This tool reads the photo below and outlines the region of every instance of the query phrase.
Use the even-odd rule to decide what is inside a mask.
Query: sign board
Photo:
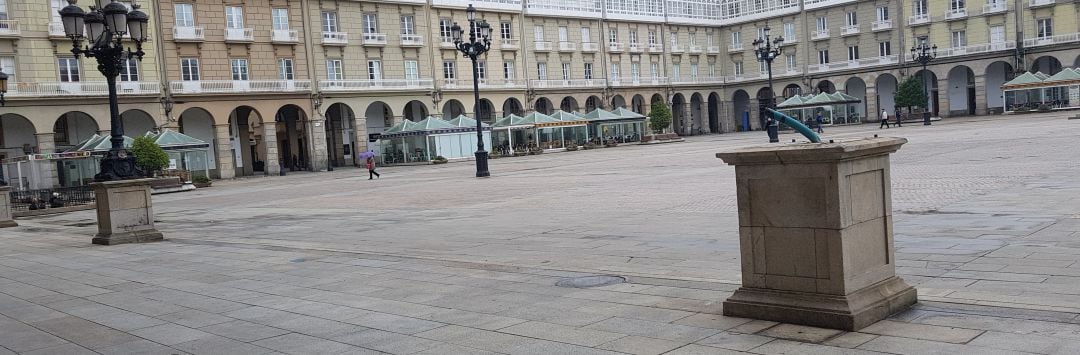
[[[381,133],[372,133],[368,134],[369,138],[369,142],[375,142],[379,140],[381,136]]]
[[[170,158],[169,161],[168,169],[170,170],[174,170],[177,169],[177,163],[176,159],[174,159]]]

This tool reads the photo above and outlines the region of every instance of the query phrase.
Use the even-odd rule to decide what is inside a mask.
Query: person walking
[[[881,113],[881,121],[879,125],[879,129],[883,128],[882,127],[886,128],[890,128],[888,113],[886,109],[883,109]]]
[[[897,127],[901,127],[902,118],[901,117],[901,111],[899,107],[895,108],[895,115],[896,125]]]
[[[821,114],[820,113],[816,116],[815,120],[817,131],[817,133],[823,133],[822,124],[823,126],[823,118]]]
[[[375,171],[375,164],[374,157],[368,157],[366,161],[366,166],[369,172],[369,180],[371,180],[375,177],[380,177],[379,173]]]

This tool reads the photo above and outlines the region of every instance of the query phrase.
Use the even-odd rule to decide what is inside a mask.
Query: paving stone
[[[963,354],[994,355],[1007,355],[1023,354],[1022,352],[996,349],[959,344],[944,343],[918,339],[894,337],[890,336],[880,336],[864,344],[857,347],[858,350],[866,350],[877,351],[896,354],[942,355]]]
[[[417,353],[417,355],[495,355],[497,353],[474,348],[451,344],[445,344]]]
[[[233,339],[244,342],[250,342],[262,339],[279,336],[289,333],[289,331],[260,324],[239,320],[227,322],[200,328],[200,330],[210,333]]]
[[[549,323],[530,321],[531,322],[523,323],[500,329],[501,332],[560,342],[591,347],[627,336],[625,334],[621,334],[602,331],[578,328]]]
[[[728,329],[729,332],[749,334],[754,334],[777,325],[779,324],[778,322],[759,320],[752,320],[752,321],[744,323],[733,328]]]
[[[862,355],[883,354],[875,351],[853,349],[814,344],[793,341],[781,340],[776,340],[760,346],[753,349],[752,352],[756,354],[788,354],[811,355],[833,355],[837,354],[850,355]]]
[[[706,338],[695,342],[695,344],[703,345],[733,350],[744,351],[748,351],[756,347],[774,340],[773,338],[757,335],[721,332]]]
[[[138,340],[136,336],[80,318],[68,316],[69,317],[53,319],[32,323],[32,326],[84,347],[96,350]]]
[[[776,338],[792,340],[803,342],[816,343],[820,343],[843,333],[843,331],[821,328],[797,325],[789,324],[781,324],[758,333],[760,335]]]
[[[25,323],[32,323],[52,319],[67,317],[68,314],[56,311],[50,308],[27,302],[25,306],[21,307],[14,307],[3,310],[0,310],[0,314]]]
[[[684,325],[722,330],[730,329],[735,327],[752,321],[752,319],[734,317],[730,317],[714,314],[697,314],[671,322],[674,324]]]
[[[235,319],[216,314],[191,309],[157,316],[156,318],[169,322],[193,328],[199,328],[211,325],[223,323],[235,320]]]
[[[539,342],[540,340],[526,337],[452,325],[448,325],[443,327],[417,334],[415,336],[454,344],[496,352],[505,353],[511,349],[521,346]]]
[[[1066,339],[1044,336],[1029,334],[1018,334],[992,331],[988,331],[968,343],[969,345],[1042,354],[1058,354],[1075,353],[1080,347],[1080,340]]]
[[[365,349],[355,347],[350,345],[294,333],[288,334],[253,342],[252,344],[289,354],[336,354],[356,351],[362,353]]]
[[[921,324],[906,323],[884,320],[869,326],[860,330],[862,332],[873,334],[912,338],[953,343],[966,343],[983,333],[983,330],[978,330],[949,327],[945,327]]]
[[[135,340],[135,341],[119,344],[97,350],[103,354],[135,354],[140,355],[185,354],[185,352],[146,340]]]
[[[612,318],[584,327],[587,329],[592,329],[614,333],[656,338],[674,341],[679,341],[694,342],[708,337],[719,332],[717,330],[665,323],[652,322],[634,319]]]
[[[475,328],[490,330],[495,330],[526,322],[529,320],[478,313],[452,309],[447,310],[429,315],[425,319],[443,323],[452,324]]]
[[[828,340],[822,343],[824,345],[847,348],[854,348],[867,342],[877,337],[877,335],[855,332],[849,332]]]
[[[441,327],[443,323],[429,321],[421,319],[400,316],[392,314],[373,312],[350,319],[345,322],[362,326],[396,332],[404,334],[413,334],[422,332]]]
[[[507,351],[508,354],[515,355],[548,354],[569,354],[592,355],[619,355],[620,353],[604,350],[557,342],[545,341],[540,341],[519,346],[511,349]]]
[[[426,350],[437,347],[442,343],[432,340],[374,329],[362,328],[355,331],[341,332],[327,336],[326,339],[380,351],[396,354],[410,354]]]
[[[170,323],[132,331],[131,334],[168,346],[195,340],[212,337],[214,335],[199,330],[182,326],[175,324]]]
[[[740,354],[750,354],[750,353],[701,345],[693,344],[689,344],[664,354],[666,355],[717,355]]]
[[[207,337],[173,345],[172,347],[194,355],[254,355],[267,354],[273,352],[273,350],[266,348],[218,336]]]
[[[626,336],[597,346],[597,348],[631,354],[640,355],[653,355],[662,354],[685,345],[685,342],[678,342],[659,339],[636,336]]]
[[[68,343],[67,344],[21,353],[24,355],[94,355],[99,353],[75,344]]]

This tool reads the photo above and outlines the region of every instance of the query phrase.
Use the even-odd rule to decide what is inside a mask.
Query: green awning
[[[149,134],[147,135],[153,137],[155,143],[159,146],[166,150],[197,149],[205,149],[209,148],[210,144],[204,141],[169,129],[166,129],[157,134]]]
[[[533,112],[523,117],[523,124],[530,125],[534,125],[539,123],[543,123],[558,122],[555,118],[538,112]]]
[[[615,114],[625,119],[645,119],[646,116],[628,109],[621,107],[611,111]]]
[[[591,121],[606,120],[613,120],[622,118],[617,114],[604,110],[600,109],[596,109],[582,116],[586,119]]]
[[[409,120],[404,120],[388,128],[381,133],[385,135],[390,134],[399,133],[403,132],[412,131],[412,128],[417,124]]]
[[[456,126],[447,121],[432,116],[428,116],[427,118],[418,122],[410,129],[407,131],[430,131],[442,129],[456,128]]]
[[[1044,81],[1034,74],[1030,72],[1026,72],[1018,76],[1006,83],[1002,85],[1002,88],[1019,87],[1030,86],[1040,84]]]
[[[526,124],[523,117],[512,114],[508,114],[507,116],[498,120],[494,121],[493,127],[502,128],[524,126],[531,126],[530,124]]]
[[[471,128],[475,129],[477,122],[475,119],[468,117],[464,115],[460,115],[452,119],[448,122],[456,127]],[[480,123],[482,127],[489,127],[489,125],[484,123]]]
[[[1067,82],[1080,81],[1080,74],[1075,70],[1071,68],[1065,68],[1058,73],[1044,80],[1045,83],[1060,82]]]
[[[584,118],[578,114],[559,110],[554,112],[549,117],[553,118],[559,121],[574,121],[583,120]]]

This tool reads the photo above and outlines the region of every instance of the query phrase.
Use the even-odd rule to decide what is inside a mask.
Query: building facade
[[[396,122],[438,115],[448,119],[463,114],[490,121],[511,113],[574,111],[622,107],[646,114],[655,102],[671,105],[675,117],[671,130],[684,135],[761,129],[760,103],[772,96],[788,97],[799,93],[843,91],[862,100],[853,113],[871,122],[882,109],[891,111],[898,83],[911,75],[926,79],[933,113],[945,117],[1001,112],[1004,105],[999,85],[1026,69],[1052,74],[1064,67],[1080,66],[1080,3],[1063,0],[467,0],[223,0],[219,2],[161,0],[138,3],[151,15],[151,38],[142,61],[131,60],[120,80],[120,107],[128,136],[169,127],[213,144],[208,163],[215,177],[225,178],[352,165],[357,152],[377,148],[373,137]],[[104,82],[91,59],[72,57],[57,14],[66,1],[0,0],[0,68],[10,76],[6,106],[0,109],[0,157],[61,151],[95,134],[106,134],[109,126]],[[478,64],[482,100],[474,105],[472,63],[453,47],[450,27],[468,24],[464,8],[471,3],[491,26],[491,49]],[[768,68],[756,59],[752,42],[765,34],[765,28],[772,37],[783,36],[782,53],[772,64],[773,88],[767,86]],[[908,52],[921,37],[938,47],[938,56],[924,71]],[[49,171],[63,182],[63,171]]]

